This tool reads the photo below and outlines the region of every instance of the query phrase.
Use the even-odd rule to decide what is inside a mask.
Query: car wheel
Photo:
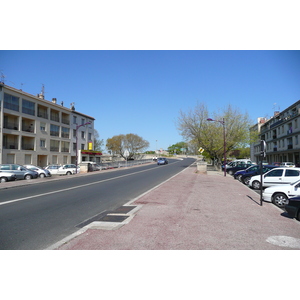
[[[276,193],[272,198],[272,202],[277,206],[281,208],[283,208],[285,206],[286,202],[286,200],[289,198],[283,193]]]
[[[65,174],[67,175],[71,175],[73,174],[69,171]]]
[[[300,210],[298,211],[297,220],[300,221]]]
[[[255,180],[254,182],[253,180],[252,187],[254,189],[260,189],[261,184],[260,183],[259,181]]]
[[[233,171],[231,170],[229,171],[228,172],[229,175],[233,175]]]
[[[244,184],[247,185],[249,184],[250,180],[251,177],[245,177],[243,181]]]
[[[25,175],[24,179],[28,180],[32,179],[32,176],[30,174],[26,174],[28,175]]]
[[[45,176],[44,172],[43,174],[42,172],[40,175],[40,178],[44,178]]]
[[[237,178],[241,183],[242,180],[241,179],[242,175],[238,175]]]
[[[1,177],[0,180],[1,183],[7,182],[9,180],[5,177]]]

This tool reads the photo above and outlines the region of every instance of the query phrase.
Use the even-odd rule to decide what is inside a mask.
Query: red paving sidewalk
[[[224,177],[222,173],[216,172],[208,172],[208,174],[197,174],[195,165],[190,167],[156,188],[127,204],[137,207],[127,214],[131,216],[122,223],[95,222],[53,246],[48,249],[73,250],[88,249],[101,250],[185,250],[193,249],[197,250],[204,249],[208,250],[219,249],[225,250],[230,249],[270,249],[300,249],[300,222],[287,217],[285,213],[271,203],[264,203],[260,206],[260,198],[258,194],[230,176]],[[117,225],[122,227],[109,227]]]

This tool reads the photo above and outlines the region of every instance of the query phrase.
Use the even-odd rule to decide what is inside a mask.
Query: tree
[[[132,159],[137,152],[141,152],[145,149],[149,147],[149,142],[145,140],[141,137],[135,134],[130,133],[125,135],[121,134],[108,139],[107,140],[106,146],[108,150],[112,151],[113,156],[114,155],[119,155],[125,159],[126,159],[125,152],[127,150],[129,154],[127,158],[128,159]]]
[[[97,130],[95,128],[94,130],[94,149],[95,151],[99,151],[103,152],[102,146],[103,147],[104,145],[104,140],[99,138],[101,137],[100,136]]]
[[[186,153],[187,149],[188,148],[187,143],[183,142],[179,142],[169,147],[168,148],[168,152],[171,154],[182,154],[183,152]],[[182,152],[182,149],[186,149],[184,150]]]
[[[229,105],[220,112],[210,113],[204,103],[200,103],[192,110],[186,113],[180,110],[180,116],[178,117],[177,126],[183,137],[187,140],[197,144],[198,150],[201,146],[206,151],[213,160],[217,159],[218,161],[222,160],[224,153],[224,139],[223,130],[224,128],[222,123],[223,119],[225,126],[226,154],[237,148],[244,148],[249,142],[250,137],[249,134],[249,129],[252,123],[249,118],[248,114],[242,114],[238,109],[234,109]],[[216,122],[210,122],[206,120],[211,117]]]

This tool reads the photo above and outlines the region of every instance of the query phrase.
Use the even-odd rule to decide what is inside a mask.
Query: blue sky
[[[132,133],[139,135],[150,143],[150,149],[161,148],[166,149],[171,145],[183,140],[175,125],[180,110],[187,111],[194,108],[199,103],[206,103],[211,113],[230,104],[244,113],[248,113],[254,123],[258,117],[272,116],[275,110],[283,110],[300,99],[300,51],[174,51],[170,50],[152,51],[48,51],[1,50],[0,55],[0,70],[5,76],[6,84],[35,95],[41,91],[42,83],[45,87],[45,99],[57,98],[58,103],[64,101],[64,106],[69,107],[71,102],[75,102],[76,110],[96,118],[95,127],[104,141],[114,135]]]

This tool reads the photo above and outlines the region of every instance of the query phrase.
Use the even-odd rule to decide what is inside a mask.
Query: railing
[[[124,161],[118,161],[107,163],[99,163],[101,170],[111,169],[115,168],[130,167],[137,165],[139,165],[153,162],[153,160],[151,159],[146,159],[142,160],[131,160],[127,161],[127,162],[123,160]]]

